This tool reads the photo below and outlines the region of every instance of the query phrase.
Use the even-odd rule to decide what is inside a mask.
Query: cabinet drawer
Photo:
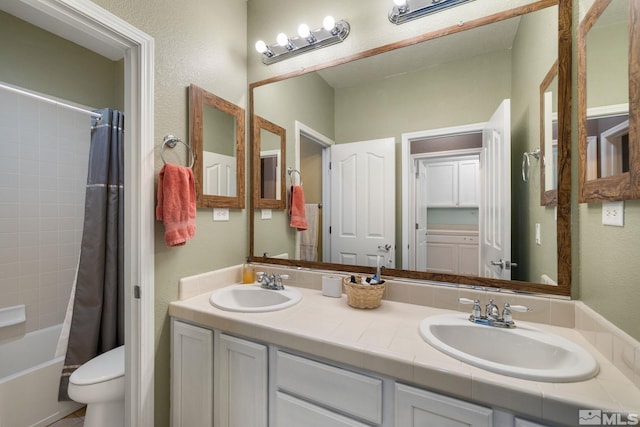
[[[302,426],[309,427],[368,427],[368,426],[338,414],[280,392],[276,392],[276,425],[279,427],[298,427]]]
[[[373,423],[380,424],[382,419],[382,380],[353,372],[280,351],[276,355],[276,384],[279,389],[300,397],[316,402],[320,405],[335,409]]]
[[[479,240],[477,235],[453,235],[431,234],[427,234],[427,243],[441,243],[464,244],[478,244]]]

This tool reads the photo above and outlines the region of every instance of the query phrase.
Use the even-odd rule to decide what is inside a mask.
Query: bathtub
[[[57,402],[60,374],[64,361],[64,356],[54,358],[58,338],[62,325],[58,325],[28,333],[18,339],[9,339],[0,341],[0,427],[46,426],[60,419],[83,406],[75,402]]]

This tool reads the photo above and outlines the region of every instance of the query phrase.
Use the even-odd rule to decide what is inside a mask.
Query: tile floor
[[[84,423],[84,419],[85,413],[86,408],[84,407],[75,412],[60,420],[48,426],[49,427],[82,427]]]

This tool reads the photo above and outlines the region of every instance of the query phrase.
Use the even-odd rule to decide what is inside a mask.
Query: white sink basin
[[[420,324],[419,330],[423,339],[437,349],[459,360],[496,373],[529,380],[548,382],[571,382],[589,379],[598,373],[598,364],[592,355],[580,346],[560,336],[519,323],[516,329],[507,329],[475,324],[468,320],[468,314],[447,314],[425,318]]]
[[[302,294],[297,290],[288,286],[283,290],[271,290],[262,288],[256,284],[234,284],[217,290],[212,293],[210,299],[210,303],[214,306],[223,310],[239,312],[267,312],[281,310],[292,306],[298,303],[302,298]]]

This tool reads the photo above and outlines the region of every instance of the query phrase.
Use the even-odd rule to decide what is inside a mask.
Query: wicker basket
[[[384,283],[376,285],[362,285],[361,283],[362,276],[355,276],[357,283],[351,283],[351,276],[347,276],[342,279],[347,297],[347,301],[348,305],[355,308],[368,309],[376,308],[380,306],[385,287]]]

